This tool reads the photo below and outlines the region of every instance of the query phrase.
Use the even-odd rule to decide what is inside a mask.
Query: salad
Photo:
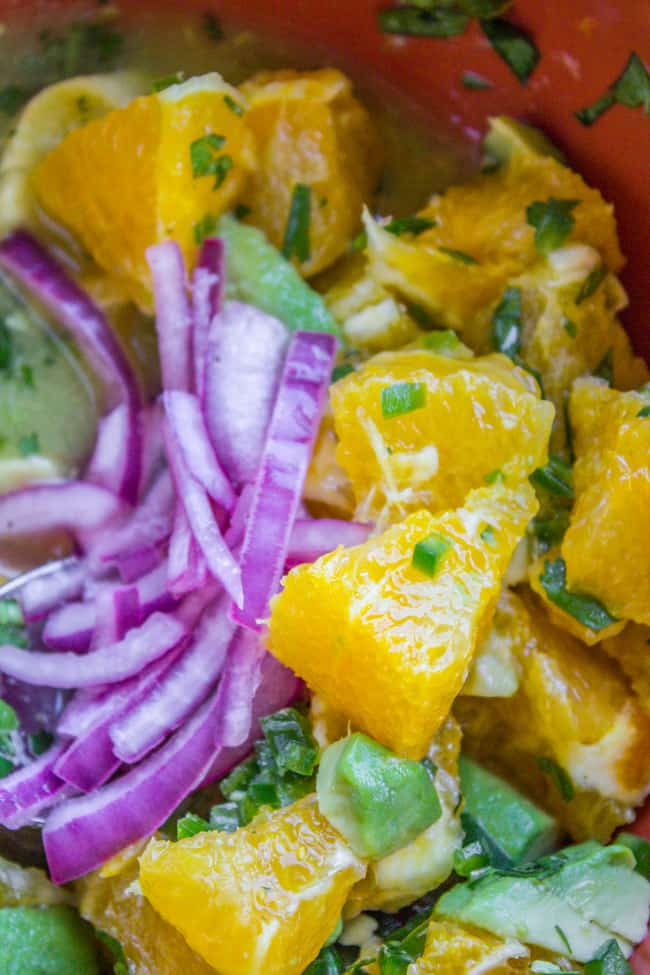
[[[339,69],[266,69],[233,84],[214,71],[157,78],[119,63],[119,34],[102,21],[76,24],[48,57],[53,35],[40,37],[44,79],[0,91],[0,109],[10,118],[0,162],[0,552],[6,584],[0,592],[0,900],[0,972],[19,975],[469,975],[523,973],[624,975],[650,916],[650,844],[637,817],[650,791],[650,554],[646,540],[650,494],[650,373],[632,348],[617,315],[627,305],[614,209],[541,132],[505,115],[490,119],[479,168],[405,211],[387,209],[378,193],[386,152],[377,120]],[[390,33],[460,32],[475,11],[470,3],[434,14],[419,6],[383,10],[379,25]],[[536,63],[532,47],[508,47],[500,3],[482,25],[497,52],[524,81]],[[633,56],[607,97],[634,110],[633,84],[650,84],[642,60]]]

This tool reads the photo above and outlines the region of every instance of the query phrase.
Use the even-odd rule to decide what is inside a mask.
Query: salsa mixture
[[[171,54],[130,48],[112,7],[90,16],[20,34],[0,96],[0,560],[0,887],[0,971],[5,975],[467,975],[526,973],[625,975],[650,915],[650,844],[632,824],[650,791],[650,375],[616,317],[626,304],[614,209],[541,132],[507,116],[490,119],[480,154],[433,137],[362,97],[342,70],[299,59],[206,15],[179,35],[174,72],[154,71]],[[453,37],[476,15],[495,50],[524,83],[540,58],[533,39],[503,17],[507,3],[468,2],[389,7],[380,13],[378,30]],[[633,52],[621,76],[580,120],[591,125],[614,104],[650,109],[650,77]],[[468,70],[465,85],[478,90],[491,82]]]

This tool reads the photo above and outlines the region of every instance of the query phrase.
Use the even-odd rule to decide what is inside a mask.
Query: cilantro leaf
[[[528,33],[513,23],[500,18],[481,20],[481,28],[495,51],[510,68],[522,84],[526,84],[529,78],[539,61],[540,55],[538,48]]]
[[[397,236],[404,234],[411,234],[416,237],[425,231],[434,227],[436,223],[433,219],[417,216],[408,216],[410,217],[394,218],[383,228],[388,232]]]
[[[575,795],[575,790],[572,782],[566,771],[554,760],[544,756],[537,756],[536,761],[541,770],[550,778],[560,795],[565,801],[569,801],[573,799]]]
[[[462,251],[440,246],[438,250],[453,259],[468,265],[475,265],[479,264],[478,260]]]
[[[299,183],[294,186],[290,208],[286,226],[282,251],[285,258],[289,259],[295,255],[301,263],[309,260],[311,254],[310,235],[311,209],[311,187],[304,184]]]
[[[461,82],[466,89],[473,90],[486,90],[493,87],[492,82],[475,72],[471,71],[464,71],[461,77]]]
[[[575,219],[571,212],[581,201],[570,199],[558,199],[551,197],[545,202],[538,201],[530,204],[526,211],[527,221],[535,230],[535,245],[538,252],[542,254],[546,254],[562,245],[570,234],[575,224]]]
[[[650,75],[645,65],[636,53],[632,51],[621,74],[612,84],[606,92],[590,105],[575,112],[576,117],[583,125],[588,126],[592,125],[607,111],[617,103],[633,109],[642,107],[646,115],[650,113]]]
[[[607,274],[607,268],[602,264],[591,271],[582,284],[575,299],[575,304],[578,305],[595,293]]]
[[[435,6],[424,8],[415,5],[394,7],[379,11],[378,18],[380,30],[385,33],[438,38],[447,38],[459,35],[465,31],[470,19],[466,13],[453,7],[439,7]]]
[[[566,566],[562,557],[552,561],[544,561],[544,571],[540,576],[540,580],[549,600],[561,610],[576,619],[579,623],[595,632],[599,632],[617,621],[597,598],[586,594],[572,592],[566,588]]]
[[[492,318],[490,338],[493,349],[513,359],[518,355],[521,345],[521,334],[523,325],[522,304],[522,293],[520,288],[508,287],[504,293],[501,300],[494,313]]]
[[[215,180],[213,189],[218,189],[224,181],[229,171],[234,165],[231,156],[226,154],[216,155],[226,144],[226,138],[222,135],[212,133],[193,141],[190,146],[190,155],[193,175],[195,179],[214,174]]]

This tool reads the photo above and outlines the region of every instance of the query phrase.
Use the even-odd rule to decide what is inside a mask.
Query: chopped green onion
[[[18,447],[19,451],[23,457],[31,456],[40,452],[40,446],[38,434],[36,432],[32,432],[31,434],[21,437],[18,442]]]
[[[441,535],[434,533],[417,542],[413,550],[412,565],[420,571],[430,577],[434,577],[437,573],[441,564],[453,546],[452,541]]]
[[[237,220],[242,220],[249,216],[252,211],[250,207],[244,204],[239,203],[234,210],[234,215]]]
[[[625,958],[616,939],[612,938],[601,945],[593,959],[586,963],[583,970],[584,975],[633,975],[633,970]]]
[[[260,724],[280,775],[290,772],[303,776],[312,776],[318,760],[318,749],[306,718],[295,709],[288,707],[261,719]]]
[[[464,32],[469,22],[469,17],[463,12],[453,8],[434,7],[425,9],[414,5],[394,7],[379,11],[378,18],[380,30],[385,33],[424,37],[445,38],[456,36]]]
[[[184,79],[184,74],[181,70],[165,76],[153,82],[152,87],[153,92],[160,92],[174,85],[182,83]]]
[[[310,237],[311,203],[311,188],[304,184],[299,183],[294,186],[290,208],[286,226],[282,251],[285,258],[289,259],[294,255],[303,263],[309,260],[311,254]]]
[[[219,20],[214,14],[208,12],[203,15],[202,22],[204,32],[211,41],[216,42],[223,40],[224,36],[223,29]]]
[[[554,495],[571,499],[574,495],[573,486],[573,475],[572,468],[556,455],[551,455],[547,463],[543,467],[536,469],[529,477],[535,486],[543,489]]]
[[[572,212],[580,201],[572,199],[557,199],[551,196],[546,202],[538,201],[531,203],[526,210],[527,221],[535,230],[535,245],[538,252],[542,254],[546,254],[561,246],[570,234],[575,224],[575,219]]]
[[[492,88],[492,82],[480,75],[472,71],[467,71],[462,74],[461,81],[464,87],[471,90],[484,90]]]
[[[34,756],[39,756],[48,750],[54,741],[53,735],[49,732],[43,729],[29,735],[28,738],[29,748]]]
[[[609,348],[596,367],[593,373],[594,377],[605,380],[610,387],[613,385],[613,349]]]
[[[645,114],[650,113],[650,75],[643,62],[636,53],[632,52],[621,74],[605,93],[589,106],[580,110],[575,113],[577,119],[586,126],[590,126],[616,103],[631,108],[643,107]]]
[[[491,485],[498,483],[502,484],[506,482],[506,478],[502,470],[496,469],[485,475],[484,480],[486,484]]]
[[[471,256],[459,250],[449,248],[440,246],[438,250],[453,259],[462,263],[469,265],[475,265],[479,264],[478,260]]]
[[[541,543],[545,550],[547,550],[561,541],[565,534],[569,524],[569,512],[564,510],[559,510],[553,514],[545,517],[538,516],[534,518],[531,526],[531,530],[536,539]]]
[[[225,94],[223,100],[227,107],[236,115],[242,117],[245,113],[245,108],[229,94]]]
[[[228,799],[236,793],[244,792],[259,770],[255,758],[251,758],[236,766],[220,783],[220,790]]]
[[[455,873],[462,877],[468,877],[477,870],[482,869],[490,864],[489,858],[480,842],[476,841],[454,851],[453,868]]]
[[[336,382],[355,371],[354,367],[348,363],[342,363],[342,364],[335,366],[332,371],[331,378],[332,383]]]
[[[530,35],[518,26],[500,18],[494,19],[482,19],[481,28],[495,51],[507,64],[522,84],[526,84],[540,58],[539,50]]]
[[[575,299],[575,304],[578,305],[595,293],[607,274],[607,269],[604,265],[600,265],[591,272],[586,278],[581,286]]]
[[[381,403],[383,418],[393,418],[424,407],[426,403],[427,391],[426,385],[421,382],[414,383],[406,382],[399,382],[381,390]]]
[[[568,335],[572,338],[575,339],[577,335],[577,328],[574,322],[567,318],[565,318],[563,322],[563,326]]]
[[[438,330],[427,333],[423,340],[425,348],[440,355],[447,355],[454,354],[462,345],[456,333],[452,330]]]
[[[418,216],[408,216],[410,217],[395,218],[385,225],[383,229],[392,234],[398,236],[405,234],[410,234],[414,236],[418,236],[425,231],[436,226],[436,220]]]
[[[650,880],[650,842],[639,836],[626,832],[622,832],[617,835],[615,839],[616,844],[625,846],[631,850],[634,855],[636,861],[635,866],[636,871],[646,878]]]
[[[236,801],[226,802],[213,806],[211,810],[209,824],[212,829],[227,832],[235,832],[241,824],[239,812],[239,806],[237,802]]]
[[[491,525],[487,525],[484,529],[481,530],[480,535],[481,540],[490,546],[494,546],[496,543],[496,538],[495,534],[494,529]]]
[[[513,359],[519,354],[521,346],[521,335],[523,324],[522,292],[520,288],[508,287],[505,291],[492,317],[490,338],[493,349]]]
[[[589,595],[570,591],[566,586],[566,566],[563,559],[559,558],[553,561],[544,561],[544,571],[540,576],[540,580],[549,600],[561,610],[574,618],[582,625],[595,632],[599,632],[618,621],[597,598]]]
[[[336,949],[331,946],[326,946],[321,951],[314,961],[304,970],[303,975],[340,975],[343,971],[343,965]],[[347,970],[345,975],[349,975],[349,970]]]
[[[646,418],[650,417],[650,406],[646,406],[641,408],[636,415],[637,418]]]
[[[200,246],[206,238],[216,235],[217,231],[218,218],[210,214],[206,214],[202,219],[195,224],[193,229],[194,233],[194,239],[197,246]]]
[[[575,790],[571,779],[565,770],[554,760],[544,756],[537,756],[536,761],[542,772],[550,778],[562,798],[566,801],[571,801],[575,796]]]
[[[177,841],[194,836],[200,833],[211,829],[210,823],[203,818],[193,813],[187,813],[177,822]]]
[[[413,302],[409,302],[406,307],[409,314],[416,322],[418,324],[423,327],[432,327],[434,323],[432,318],[428,311],[421,305]]]
[[[555,925],[555,930],[565,946],[570,956],[572,953],[572,949],[569,941],[566,935],[562,929],[559,925]]]

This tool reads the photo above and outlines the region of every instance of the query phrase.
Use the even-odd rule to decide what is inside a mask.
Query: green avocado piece
[[[559,835],[558,827],[555,820],[503,780],[465,756],[459,758],[459,767],[461,790],[464,800],[463,816],[471,816],[496,847],[511,861],[516,864],[534,860],[550,852],[556,847]]]
[[[581,962],[588,962],[608,939],[615,938],[626,956],[645,935],[650,907],[650,883],[634,870],[634,857],[628,849],[614,844],[606,848],[593,841],[563,850],[529,865],[508,871],[490,868],[474,879],[458,885],[440,898],[435,909],[436,916],[483,928],[501,937],[511,937]]]
[[[622,832],[617,835],[616,840],[617,845],[625,846],[631,850],[634,855],[636,863],[635,868],[641,875],[650,880],[650,842],[637,835],[626,832]]]
[[[97,953],[92,928],[82,920],[72,908],[64,906],[0,908],[0,970],[3,975],[98,975]]]
[[[373,860],[379,860],[411,842],[441,816],[441,806],[431,776],[423,764],[399,757],[362,733],[356,733],[330,746],[323,752],[317,778],[317,794],[321,812],[344,837],[358,855]]]
[[[563,154],[539,129],[521,122],[507,116],[497,116],[489,118],[489,126],[488,133],[483,142],[484,151],[487,156],[498,163],[507,163],[513,155],[528,155],[551,156],[565,163],[565,158]]]
[[[290,262],[286,260],[259,229],[239,222],[229,215],[223,215],[217,223],[216,234],[224,240],[226,252],[227,284],[227,297],[253,305],[282,321],[291,331],[298,330],[329,332],[340,336],[340,329],[320,295],[303,280]]]

